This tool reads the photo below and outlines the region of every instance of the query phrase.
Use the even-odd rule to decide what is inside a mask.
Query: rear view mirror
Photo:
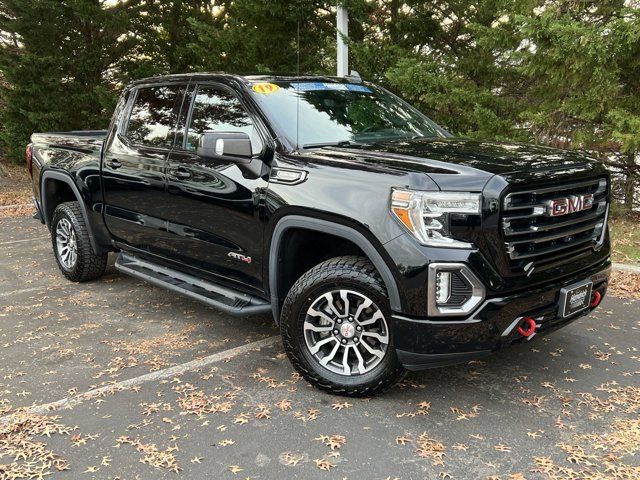
[[[252,150],[250,138],[245,132],[204,132],[200,138],[196,153],[201,157],[226,161],[242,164],[250,163],[252,158]]]

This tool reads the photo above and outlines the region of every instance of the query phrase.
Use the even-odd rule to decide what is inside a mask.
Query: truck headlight
[[[398,219],[413,235],[421,244],[431,246],[441,246],[453,248],[473,248],[470,243],[454,239],[451,234],[450,227],[451,215],[479,215],[481,211],[481,195],[476,193],[454,192],[432,192],[404,190],[392,188],[391,208],[392,212]]]

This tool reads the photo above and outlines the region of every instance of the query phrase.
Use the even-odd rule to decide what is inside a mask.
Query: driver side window
[[[194,101],[189,127],[187,131],[186,150],[196,151],[201,134],[208,131],[225,132],[244,132],[250,136],[253,154],[259,153],[262,149],[262,142],[250,117],[240,102],[231,92],[212,86],[199,86]]]

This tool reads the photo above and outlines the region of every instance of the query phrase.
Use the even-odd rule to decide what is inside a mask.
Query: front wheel
[[[105,271],[107,263],[107,254],[95,254],[91,246],[89,230],[86,225],[78,202],[66,202],[57,206],[54,212],[51,223],[52,246],[59,269],[67,279],[76,282],[84,282],[100,277]]]
[[[393,333],[390,327],[391,313],[383,281],[371,263],[361,257],[339,257],[321,263],[307,272],[294,284],[284,302],[280,323],[285,349],[294,367],[312,384],[331,393],[349,396],[370,396],[386,390],[396,384],[404,375],[404,369],[398,360],[393,344]]]

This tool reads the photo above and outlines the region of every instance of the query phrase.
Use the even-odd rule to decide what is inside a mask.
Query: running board
[[[271,313],[271,304],[264,300],[223,286],[202,280],[195,277],[139,258],[132,255],[121,252],[116,259],[115,268],[120,271],[131,276],[144,280],[150,283],[184,295],[209,305],[231,315],[238,316],[245,316]]]

